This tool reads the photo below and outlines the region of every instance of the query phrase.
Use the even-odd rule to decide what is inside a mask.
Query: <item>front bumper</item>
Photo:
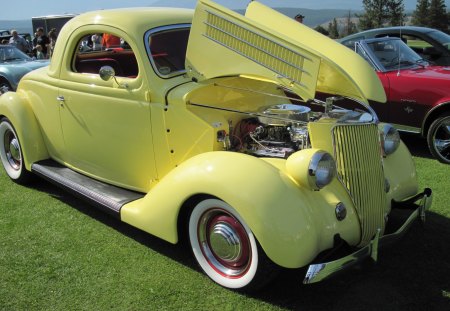
[[[393,202],[392,207],[393,208],[405,209],[413,207],[414,211],[407,219],[399,229],[392,233],[384,235],[380,237],[380,228],[368,245],[346,256],[336,260],[324,263],[312,264],[309,266],[305,277],[303,281],[304,284],[308,284],[318,282],[335,274],[338,272],[355,265],[370,257],[375,261],[377,260],[379,247],[388,244],[401,238],[407,231],[415,219],[419,216],[423,222],[425,219],[425,211],[430,208],[432,201],[432,193],[431,189],[427,188],[422,192],[411,198],[402,202]]]

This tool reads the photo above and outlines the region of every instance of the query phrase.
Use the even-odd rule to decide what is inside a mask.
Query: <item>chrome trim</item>
[[[336,176],[351,198],[360,222],[361,234],[361,238],[360,245],[364,245],[372,239],[375,232],[380,226],[384,231],[385,221],[384,217],[386,207],[382,208],[382,202],[386,202],[384,166],[382,154],[380,150],[381,145],[378,125],[373,123],[361,123],[347,124],[346,123],[333,125],[331,133],[337,172]],[[348,142],[351,140],[352,144],[349,148]],[[349,136],[354,138],[348,139]]]
[[[420,128],[409,126],[392,123],[391,123],[398,131],[412,133],[417,134],[419,134],[423,131]]]
[[[423,192],[415,196],[416,201],[420,200],[414,211],[397,231],[380,237],[380,229],[375,235],[373,239],[364,247],[351,254],[336,260],[330,262],[314,264],[310,265],[303,281],[304,284],[309,284],[318,282],[327,278],[338,272],[353,266],[369,257],[376,262],[378,255],[378,251],[380,247],[398,240],[405,234],[415,219],[419,217],[424,220],[425,216],[425,211],[431,207],[432,199],[432,193],[431,189],[425,189]],[[405,200],[404,203],[405,203],[409,200]]]
[[[316,188],[315,190],[318,190],[329,184],[337,173],[336,168],[336,164],[333,157],[328,152],[320,151],[314,154],[311,159],[308,168],[308,175],[312,177],[313,177]],[[322,162],[323,161],[329,161],[331,162],[330,169],[328,172],[328,180],[324,183],[317,183],[319,182],[317,174],[318,167],[320,162]]]
[[[187,23],[182,23],[184,24],[178,24],[159,27],[151,29],[146,32],[144,36],[144,43],[147,55],[148,58],[155,73],[162,78],[166,78],[164,79],[175,77],[173,76],[178,76],[183,74],[186,73],[186,69],[178,71],[172,72],[170,74],[166,75],[162,75],[157,69],[157,68],[150,51],[149,37],[154,34],[157,33],[170,30],[184,29],[188,28],[189,29],[191,28],[191,24]]]

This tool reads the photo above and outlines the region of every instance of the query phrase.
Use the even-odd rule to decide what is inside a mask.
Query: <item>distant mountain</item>
[[[296,0],[257,0],[260,2],[272,8],[278,7],[279,8],[296,8],[300,7],[310,9],[324,9],[361,10],[363,9],[362,0],[342,0],[338,1],[334,0],[304,0],[300,1]],[[196,0],[157,0],[152,2],[152,6],[182,7],[194,8],[195,6]],[[251,0],[215,0],[215,2],[232,9],[242,9],[246,7]],[[404,0],[406,10],[414,10],[418,0]],[[445,0],[446,4],[449,0]]]
[[[294,7],[276,7],[274,9],[288,16],[293,18],[296,14],[301,13],[306,16],[304,23],[310,27],[314,27],[321,24],[327,23],[334,18],[339,18],[347,16],[349,10],[341,9],[327,9],[317,10]],[[19,33],[23,32],[30,33],[32,32],[31,18],[30,20],[13,20],[15,21],[0,20],[0,29],[17,29]],[[179,7],[186,2],[193,2],[190,0],[161,0],[151,6]],[[245,9],[234,9],[241,14],[245,13]],[[360,12],[351,11],[352,14]],[[195,4],[191,7],[194,8]]]

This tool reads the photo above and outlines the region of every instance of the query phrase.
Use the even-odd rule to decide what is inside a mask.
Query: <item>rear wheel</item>
[[[25,169],[23,161],[23,157],[20,142],[18,137],[14,128],[10,122],[7,118],[2,118],[0,121],[0,157],[4,168],[9,177],[14,181],[18,183],[24,183],[29,180],[31,174]]]
[[[429,148],[434,157],[436,157],[439,161],[443,163],[450,164],[450,116],[449,112],[439,116],[431,125],[427,135],[427,140]]]
[[[221,200],[213,199],[208,199],[199,203],[193,210],[189,219],[189,234],[190,244],[195,257],[201,268],[212,280],[224,287],[232,289],[238,289],[244,291],[253,291],[260,288],[273,278],[278,270],[277,266],[268,259],[262,249],[258,244],[250,229],[236,211],[229,205]]]
[[[0,78],[0,95],[4,93],[6,93],[6,92],[11,90],[11,87],[9,83],[6,79],[2,78]]]

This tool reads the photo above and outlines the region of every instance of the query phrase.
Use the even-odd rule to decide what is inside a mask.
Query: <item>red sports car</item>
[[[431,152],[440,162],[450,164],[450,66],[434,66],[424,60],[400,39],[396,38],[383,37],[383,38],[360,40],[355,43],[355,51],[367,60],[377,72],[386,92],[387,100],[386,104],[373,103],[373,107],[381,121],[392,123],[400,130],[420,134],[427,138],[428,145]]]

